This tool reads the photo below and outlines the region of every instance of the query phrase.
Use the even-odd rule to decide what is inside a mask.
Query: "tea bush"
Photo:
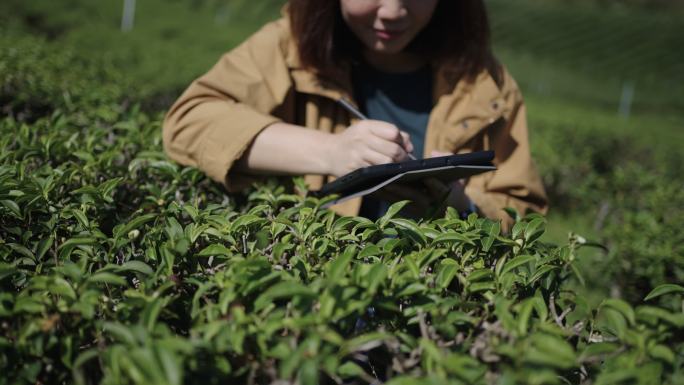
[[[193,78],[204,72],[214,64],[221,53],[236,45],[253,32],[257,25],[278,17],[284,0],[261,0],[257,2],[246,0],[149,0],[136,2],[133,30],[125,33],[120,30],[123,1],[94,2],[85,0],[68,0],[57,2],[50,0],[4,0],[0,5],[0,36],[6,32],[22,36],[31,36],[46,40],[51,55],[42,55],[39,60],[52,60],[52,56],[62,51],[77,52],[79,57],[94,58],[101,66],[91,66],[86,73],[72,72],[79,78],[86,77],[99,67],[108,69],[117,68],[118,80],[107,85],[123,85],[124,95],[127,99],[145,96],[141,101],[144,109],[162,110],[169,106]],[[102,91],[92,95],[104,95]]]
[[[68,109],[73,114],[97,115],[110,121],[114,120],[119,109],[114,106],[129,101],[136,95],[127,90],[126,78],[109,63],[85,56],[70,50],[52,46],[42,38],[4,33],[0,37],[0,71],[3,75],[0,81],[0,109],[2,113],[23,121],[32,121],[41,116],[48,115],[56,109]]]
[[[619,135],[569,127],[551,127],[536,138],[535,146],[538,150],[541,169],[554,209],[567,213],[586,213],[592,228],[592,237],[607,247],[605,251],[597,251],[585,254],[585,261],[579,266],[593,289],[636,303],[658,285],[681,283],[684,278],[684,234],[680,230],[684,225],[684,185],[680,177],[684,158],[674,145],[661,146],[658,151],[630,135]]]
[[[489,3],[497,52],[518,80],[527,101],[532,151],[551,197],[550,236],[558,242],[566,230],[578,231],[606,246],[607,252],[596,250],[583,252],[578,267],[586,279],[587,286],[577,288],[595,304],[608,295],[636,303],[658,285],[682,283],[681,267],[684,263],[682,247],[684,219],[684,184],[681,176],[684,159],[679,145],[684,139],[681,128],[684,124],[682,75],[683,69],[682,50],[674,49],[682,44],[681,11],[673,7],[664,12],[648,11],[625,5],[636,2],[602,2],[598,6],[585,2],[532,1],[510,2],[493,0]],[[630,103],[626,103],[626,91],[630,91]]]
[[[472,216],[463,221],[451,210],[441,219],[419,223],[396,216],[405,202],[397,203],[377,222],[358,217],[341,217],[320,208],[325,201],[301,196],[272,183],[257,187],[240,201],[206,179],[198,170],[173,164],[161,153],[159,115],[150,115],[86,86],[77,102],[60,99],[74,74],[63,67],[2,55],[3,67],[11,69],[16,86],[4,87],[6,100],[22,100],[21,92],[33,81],[29,74],[47,74],[39,80],[56,86],[40,87],[45,105],[4,102],[8,115],[0,121],[0,357],[1,383],[164,384],[195,383],[387,383],[396,384],[524,383],[529,384],[574,383],[681,383],[684,361],[682,287],[674,284],[655,287],[646,300],[633,304],[609,297],[594,308],[568,284],[580,274],[577,266],[578,250],[589,245],[581,236],[572,236],[566,245],[557,246],[541,242],[546,220],[535,215],[519,219],[509,235],[501,232],[498,222]],[[96,70],[90,82],[108,82],[107,75]],[[98,113],[88,112],[96,99]]]

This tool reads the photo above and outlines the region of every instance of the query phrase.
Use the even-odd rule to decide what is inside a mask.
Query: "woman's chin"
[[[406,44],[400,44],[392,42],[389,43],[380,41],[374,44],[371,49],[374,53],[378,54],[389,55],[399,54],[406,48]]]

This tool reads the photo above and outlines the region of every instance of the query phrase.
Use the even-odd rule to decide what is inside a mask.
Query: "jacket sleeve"
[[[531,157],[529,144],[526,111],[522,96],[513,78],[506,72],[504,82],[500,108],[507,110],[500,124],[494,124],[485,134],[490,148],[495,151],[496,156],[494,162],[497,167],[496,171],[490,174],[485,174],[472,178],[466,187],[466,193],[483,214],[488,217],[501,219],[505,229],[511,228],[512,220],[503,209],[510,206],[522,215],[530,211],[546,214],[548,207],[547,196],[538,172]]]
[[[170,158],[182,164],[197,167],[213,179],[226,185],[229,191],[241,190],[250,178],[229,172],[234,162],[239,159],[255,137],[261,130],[280,119],[272,114],[290,88],[289,75],[279,40],[279,26],[272,22],[233,50],[223,55],[210,71],[194,81],[169,110],[163,123],[163,139],[164,149]]]

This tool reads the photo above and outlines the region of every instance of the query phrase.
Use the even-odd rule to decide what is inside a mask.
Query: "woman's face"
[[[343,18],[353,33],[357,36],[367,49],[375,53],[388,54],[396,54],[402,52],[430,21],[439,0],[340,0],[341,10]]]

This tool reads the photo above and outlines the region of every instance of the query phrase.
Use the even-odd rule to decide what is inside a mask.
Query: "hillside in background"
[[[488,0],[497,53],[511,69],[528,94],[538,94],[617,110],[622,85],[634,86],[634,111],[639,112],[659,112],[680,113],[684,102],[682,87],[670,87],[684,82],[684,53],[681,49],[684,12],[676,8],[646,10],[642,7],[623,6],[620,2],[523,0],[519,1]],[[241,41],[265,21],[279,16],[282,0],[243,1],[193,0],[156,0],[138,1],[133,28],[128,32],[120,32],[123,1],[90,2],[81,0],[68,0],[57,3],[46,0],[21,1],[9,0],[1,5],[0,27],[5,30],[35,35],[94,56],[103,56],[114,61],[150,92],[178,92],[193,78],[207,70],[217,59],[220,54]]]

